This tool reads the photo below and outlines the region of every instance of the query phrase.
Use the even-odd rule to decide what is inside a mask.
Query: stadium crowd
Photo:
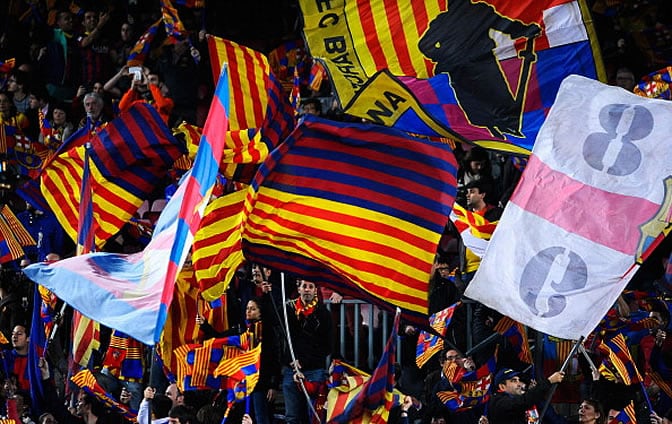
[[[0,45],[0,190],[3,201],[38,244],[25,247],[23,257],[3,261],[0,282],[0,330],[3,342],[0,399],[0,415],[24,423],[89,423],[128,422],[220,423],[225,418],[233,423],[307,422],[324,414],[327,392],[328,360],[351,361],[356,354],[352,338],[391,333],[380,318],[366,324],[363,316],[355,320],[353,306],[339,307],[344,297],[298,275],[284,281],[278,271],[248,263],[239,270],[226,293],[220,313],[198,309],[182,318],[180,331],[196,331],[199,343],[233,337],[250,338],[250,346],[262,345],[259,380],[248,402],[234,402],[214,384],[208,389],[189,390],[165,356],[118,331],[103,327],[86,367],[72,362],[71,352],[77,316],[47,292],[33,299],[35,285],[21,274],[21,268],[33,262],[61,260],[75,254],[75,247],[45,203],[21,188],[36,175],[26,160],[18,167],[8,154],[8,147],[28,143],[28,149],[13,148],[15,154],[52,153],[80,127],[96,130],[138,102],[151,104],[171,128],[184,122],[203,127],[214,88],[205,38],[208,23],[199,9],[178,9],[192,36],[173,43],[160,32],[142,63],[130,67],[127,60],[142,32],[161,16],[158,2],[78,3],[57,1],[11,2],[5,8]],[[540,334],[531,329],[519,331],[498,312],[462,297],[481,260],[463,241],[456,226],[449,222],[438,247],[428,293],[430,315],[454,307],[443,348],[418,366],[417,342],[424,329],[402,322],[399,328],[401,362],[396,365],[396,387],[401,395],[389,412],[389,422],[456,423],[537,423],[540,417],[552,423],[665,422],[672,420],[672,339],[666,339],[671,323],[672,271],[665,272],[671,247],[665,241],[648,260],[581,350],[570,350],[571,343]],[[493,225],[498,220],[525,167],[524,158],[457,144],[454,150],[459,163],[457,204]],[[303,88],[303,111],[336,120],[352,120],[333,105],[327,81],[318,92]],[[136,216],[152,226],[184,169],[175,169],[152,193]],[[632,91],[638,79],[618,58],[618,49],[627,47],[627,37],[610,44],[610,82]],[[141,226],[128,226],[106,244],[105,251],[129,253],[140,251],[147,242]],[[35,316],[52,328],[44,354],[37,358],[28,354]],[[620,336],[626,341],[624,352],[604,345]],[[610,354],[633,359],[624,365],[611,359]],[[490,394],[475,387],[489,378]],[[342,322],[346,325],[347,341],[337,337]],[[345,358],[340,355],[339,342],[347,345]],[[44,391],[39,397],[34,392],[38,380]],[[568,354],[570,366],[560,370]]]

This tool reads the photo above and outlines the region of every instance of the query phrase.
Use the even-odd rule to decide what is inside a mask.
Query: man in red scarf
[[[306,398],[300,384],[306,381],[310,387],[325,381],[327,376],[326,365],[326,359],[331,353],[332,328],[331,315],[327,309],[319,300],[317,295],[318,289],[314,283],[306,280],[298,280],[298,290],[299,298],[287,302],[288,331],[294,353],[295,359],[291,357],[289,349],[285,349],[286,354],[283,360],[283,379],[282,386],[285,403],[285,422],[289,424],[310,423],[310,415]],[[316,394],[308,393],[311,397]]]

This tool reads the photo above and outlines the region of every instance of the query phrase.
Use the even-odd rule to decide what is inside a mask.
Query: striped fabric
[[[168,41],[173,44],[183,39],[188,34],[184,25],[180,19],[176,8],[172,4],[170,0],[160,0],[162,16]]]
[[[407,319],[426,326],[428,280],[437,244],[447,221],[455,193],[455,158],[447,145],[412,138],[394,130],[372,125],[328,121],[306,115],[303,122],[287,140],[271,154],[259,171],[248,195],[243,226],[243,248],[246,259],[329,285],[339,292],[368,300],[389,309],[401,307]]]
[[[389,413],[395,403],[399,402],[400,395],[394,391],[394,366],[396,355],[396,347],[400,316],[399,310],[396,315],[391,333],[381,358],[373,374],[369,377],[354,368],[345,365],[338,370],[335,366],[331,378],[330,389],[327,400],[327,421],[331,423],[388,423]],[[353,380],[338,374],[346,371],[346,375],[350,373],[354,374]],[[359,387],[351,387],[352,382],[360,383]]]
[[[104,389],[97,381],[94,375],[89,369],[84,369],[71,377],[71,381],[87,393],[93,396],[112,412],[122,414],[124,418],[134,421],[137,416],[137,412],[130,409],[125,405],[121,403],[111,394]]]
[[[93,213],[95,224],[95,245],[100,248],[108,238],[116,234],[137,210],[146,196],[154,189],[156,183],[165,175],[173,160],[183,153],[154,108],[146,104],[138,104],[112,122],[92,140],[90,168],[92,179],[91,185]],[[78,239],[79,210],[85,150],[84,144],[88,139],[87,132],[77,131],[62,147],[43,170],[41,190],[47,202],[68,235],[74,240]]]
[[[36,242],[30,234],[17,218],[8,205],[4,205],[0,211],[0,263],[4,263],[22,258],[25,254],[23,247],[30,246],[35,246]]]
[[[103,368],[107,370],[109,374],[123,381],[142,382],[144,370],[144,345],[136,340],[117,330],[113,330],[103,363]]]
[[[234,336],[216,339],[209,339],[201,344],[189,344],[177,347],[173,353],[177,362],[176,381],[181,390],[218,389],[227,387],[227,378],[220,374],[216,378],[214,374],[221,362],[226,362],[234,360],[245,351],[240,347],[244,342],[245,335]]]
[[[634,402],[631,401],[614,419],[610,420],[608,424],[636,424],[637,422],[635,409]]]
[[[168,316],[158,345],[157,350],[167,369],[174,374],[177,369],[177,361],[173,353],[175,348],[182,345],[193,344],[199,341],[200,327],[196,324],[195,317],[199,314],[205,318],[213,327],[217,331],[221,332],[229,328],[227,314],[226,299],[220,302],[220,306],[212,308],[209,303],[201,300],[193,268],[185,266],[178,275],[172,301],[168,310]]]
[[[434,118],[466,140],[488,147],[517,152],[529,152],[562,80],[573,73],[593,79],[606,79],[589,14],[582,0],[528,0],[520,2],[501,0],[451,2],[447,0],[408,1],[402,0],[372,1],[336,0],[325,3],[308,0],[301,0],[305,38],[311,54],[325,63],[337,95],[347,114],[356,95],[367,90],[367,82],[378,71],[388,69],[395,76],[403,77],[419,101],[426,106]],[[414,127],[419,116],[407,112],[402,119],[395,120],[393,124],[399,129]],[[369,109],[378,110],[392,103],[386,93],[378,92],[377,103],[369,103]]]
[[[466,392],[452,391],[439,391],[435,394],[441,402],[451,411],[457,413],[466,411],[478,406],[484,405],[490,398],[488,391],[492,382],[492,375],[487,375],[476,383],[475,388]]]
[[[462,304],[458,302],[445,309],[429,316],[429,324],[431,328],[435,330],[435,334],[425,331],[421,331],[418,340],[416,348],[416,363],[418,368],[422,368],[435,354],[443,350],[444,344],[443,338],[446,334],[448,326],[449,326],[456,308]]]
[[[152,42],[163,19],[159,19],[149,27],[138,40],[129,53],[127,60],[127,66],[130,67],[143,65],[146,58],[149,54]]]
[[[261,53],[231,41],[208,35],[208,46],[211,59],[211,63],[214,81],[218,80],[223,64],[228,63],[230,76],[229,85],[232,97],[230,102],[229,121],[229,130],[234,131],[245,129],[253,129],[261,127],[265,113],[265,107],[268,103],[268,76],[270,72],[270,66],[267,58]]]
[[[642,378],[632,358],[626,340],[620,333],[608,340],[603,340],[598,347],[598,351],[604,356],[600,367],[600,371],[604,376],[616,372],[619,378],[624,384],[629,385],[642,382]]]
[[[493,329],[496,332],[500,334],[509,340],[511,346],[518,351],[518,358],[522,361],[532,365],[533,361],[532,354],[530,350],[529,343],[526,330],[522,324],[508,317],[504,316],[498,322]]]
[[[73,309],[72,327],[72,342],[71,355],[72,363],[84,367],[88,367],[92,353],[100,348],[100,324],[82,315],[78,310]]]
[[[260,53],[230,41],[208,35],[208,42],[213,73],[217,75],[223,63],[228,63],[231,77],[230,82],[231,99],[230,124],[227,134],[221,171],[227,178],[247,183],[252,179],[257,167],[266,157],[291,131],[294,125],[294,114],[280,82],[270,71],[268,60]]]
[[[213,301],[222,295],[227,288],[235,273],[244,260],[241,248],[241,230],[243,205],[247,191],[241,190],[223,196],[214,200],[206,207],[205,215],[200,228],[195,235],[192,261],[201,291],[202,298],[208,301]]]

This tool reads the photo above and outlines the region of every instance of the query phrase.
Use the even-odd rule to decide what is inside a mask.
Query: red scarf
[[[302,314],[304,318],[312,314],[316,307],[318,302],[318,298],[316,296],[308,305],[304,305],[300,298],[297,298],[295,302],[295,312],[298,319]]]

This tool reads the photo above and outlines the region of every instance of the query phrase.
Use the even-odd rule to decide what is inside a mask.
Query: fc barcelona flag
[[[419,117],[410,109],[400,117],[394,113],[413,101],[409,96],[398,97],[395,90],[378,92],[375,100],[367,99],[364,105],[348,110],[357,95],[367,90],[367,83],[377,72],[386,69],[395,77],[407,77],[402,80],[431,115],[451,130],[442,136],[455,134],[488,147],[521,152],[531,149],[541,124],[554,100],[561,81],[572,73],[595,79],[605,79],[598,48],[585,0],[524,0],[516,2],[501,0],[474,1],[466,0],[431,0],[417,1],[395,0],[338,0],[327,2],[300,0],[305,25],[304,34],[311,55],[323,61],[341,102],[348,113],[382,112],[393,119],[385,122],[401,129],[415,128]]]
[[[395,130],[371,124],[340,123],[307,116],[289,138],[271,153],[258,172],[246,200],[243,227],[243,251],[247,259],[296,275],[322,282],[338,291],[369,300],[387,309],[402,308],[406,318],[422,326],[427,326],[427,294],[430,272],[438,242],[448,218],[455,193],[455,159],[448,145],[414,138]]]

